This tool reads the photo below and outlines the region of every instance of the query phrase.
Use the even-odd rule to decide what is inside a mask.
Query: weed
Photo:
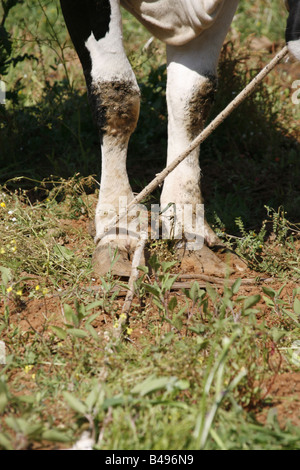
[[[0,49],[2,78],[10,85],[6,107],[1,106],[0,269],[0,335],[6,351],[5,364],[0,364],[0,448],[7,449],[68,448],[86,435],[89,447],[97,449],[170,449],[183,450],[206,449],[296,449],[299,445],[299,423],[295,412],[296,425],[277,422],[271,388],[282,372],[299,373],[299,225],[299,195],[297,108],[289,100],[292,76],[281,69],[267,79],[252,97],[223,124],[201,149],[202,183],[208,214],[223,241],[245,258],[257,282],[247,286],[241,279],[224,279],[224,285],[193,281],[190,286],[177,290],[178,275],[173,246],[158,240],[149,246],[152,257],[149,268],[141,270],[136,286],[136,304],[132,304],[125,342],[112,342],[113,330],[121,319],[123,298],[128,286],[109,273],[100,279],[93,278],[91,259],[94,245],[86,226],[94,215],[99,186],[93,175],[100,170],[98,135],[91,121],[82,73],[70,44],[58,3],[39,1],[31,3],[3,1],[2,6],[13,6],[5,17],[5,47]],[[165,50],[127,13],[123,11],[125,47],[141,87],[143,105],[138,128],[130,144],[128,166],[134,190],[141,189],[163,165],[167,139],[166,82]],[[217,113],[240,91],[267,59],[265,54],[250,52],[250,41],[243,42],[256,24],[256,33],[279,41],[285,18],[282,7],[267,0],[251,6],[242,0],[221,56],[219,90],[213,113]],[[265,424],[258,420],[268,407],[270,411]],[[263,282],[264,276],[273,276],[274,284]],[[297,401],[295,390],[290,392],[291,403]],[[146,203],[159,198],[158,190]]]

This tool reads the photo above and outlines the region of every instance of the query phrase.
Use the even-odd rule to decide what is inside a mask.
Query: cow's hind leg
[[[133,195],[126,169],[127,148],[130,137],[136,126],[139,114],[140,100],[140,91],[134,74],[125,53],[122,38],[122,23],[119,0],[91,0],[84,2],[77,0],[61,0],[63,11],[70,34],[82,64],[86,79],[89,97],[95,119],[100,135],[102,155],[102,162],[100,191],[95,220],[96,235],[95,239],[97,244],[93,259],[96,273],[100,275],[105,274],[111,269],[114,274],[125,275],[130,274],[131,258],[137,239],[137,232],[132,221],[137,215],[124,218],[115,226],[109,230],[113,222],[133,199]],[[112,258],[117,255],[112,265]]]
[[[202,130],[214,99],[217,82],[217,66],[221,47],[235,11],[237,4],[237,0],[228,0],[224,5],[223,10],[212,27],[205,31],[197,38],[182,46],[167,46],[168,66],[167,96],[169,125],[168,130],[168,163],[172,162],[178,155],[186,149],[193,140]],[[180,244],[184,259],[182,267],[186,264],[187,270],[202,272],[209,274],[223,275],[226,267],[209,247],[215,246],[220,242],[201,214],[202,197],[200,187],[199,147],[189,155],[165,180],[161,201],[163,220],[166,234],[182,240]],[[231,257],[237,267],[245,267],[240,261]],[[196,226],[197,219],[200,226]]]

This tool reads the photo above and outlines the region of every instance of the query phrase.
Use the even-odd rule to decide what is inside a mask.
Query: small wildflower
[[[5,254],[5,249],[2,247],[0,250],[0,254]]]
[[[117,329],[118,327],[119,329],[119,323],[120,322],[116,321],[113,326],[113,328]]]
[[[26,365],[24,368],[25,373],[27,374],[28,373],[32,370],[33,366],[34,365]]]
[[[36,291],[39,291],[40,290],[40,286],[38,285],[36,285],[35,288]]]
[[[120,320],[126,320],[127,317],[125,313],[122,313],[120,316]]]
[[[16,252],[17,251],[17,247],[15,246],[14,245],[11,249],[12,252]]]
[[[42,294],[45,295],[50,291],[46,288],[43,288],[42,290]]]
[[[5,202],[1,202],[0,205],[2,208],[5,208],[6,206]]]
[[[35,372],[34,375],[33,373],[31,377],[34,381],[36,377],[36,376]]]
[[[133,331],[132,328],[127,328],[126,332],[127,330],[127,335],[130,336],[131,335]]]
[[[16,295],[21,297],[23,294],[21,289],[19,289],[16,293]]]
[[[11,291],[13,290],[11,286],[7,288],[7,293],[13,292]]]

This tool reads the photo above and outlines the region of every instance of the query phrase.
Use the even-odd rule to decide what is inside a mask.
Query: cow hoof
[[[98,245],[94,252],[92,261],[95,275],[102,277],[109,273],[121,277],[130,277],[132,268],[132,261],[134,250],[123,246],[119,246],[110,244],[105,244],[103,245]],[[143,265],[145,264],[145,259],[143,256],[140,264]]]
[[[185,274],[201,274],[223,278],[227,275],[237,273],[242,274],[247,269],[247,265],[234,253],[223,247],[215,247],[212,249],[205,245],[199,250],[191,251],[181,248],[178,253],[180,263],[180,271]]]

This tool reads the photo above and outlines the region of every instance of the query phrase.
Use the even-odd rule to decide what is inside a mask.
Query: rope
[[[127,207],[127,213],[135,205],[140,203],[159,186],[160,186],[168,175],[186,158],[190,155],[190,153],[206,140],[212,133],[254,90],[275,67],[288,53],[288,48],[286,45],[259,73],[227,106],[191,143],[183,153],[182,153],[170,164],[161,172],[136,196],[133,199]],[[106,231],[95,238],[95,243],[99,242],[103,236],[110,232],[126,214],[122,214],[122,217],[117,216],[111,225],[107,229]]]

